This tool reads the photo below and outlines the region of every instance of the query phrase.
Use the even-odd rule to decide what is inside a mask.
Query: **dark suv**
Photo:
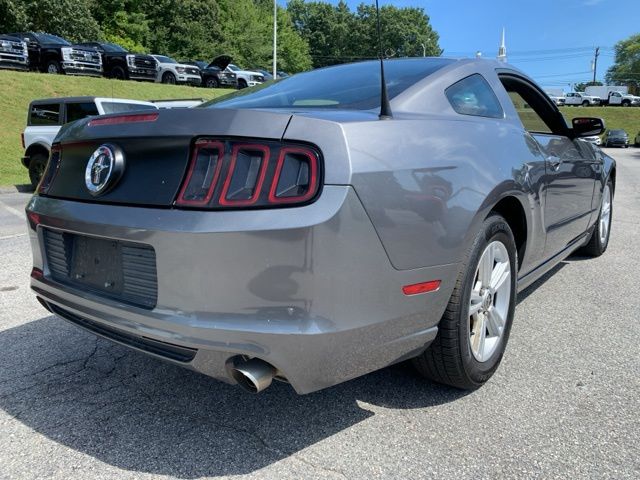
[[[119,45],[111,43],[91,42],[88,42],[79,44],[85,48],[90,48],[100,53],[103,63],[105,76],[111,78],[124,80],[127,79],[143,81],[156,81],[159,70],[158,62],[151,55],[131,53]]]
[[[232,72],[225,71],[226,68],[232,60],[230,56],[226,55],[222,55],[213,59],[211,63],[208,64],[202,61],[188,61],[182,62],[185,64],[198,66],[200,69],[200,74],[202,78],[201,86],[209,88],[229,87],[233,88],[237,88],[238,84],[236,75]]]
[[[6,35],[0,35],[0,68],[16,69],[21,70],[28,70],[29,66],[28,50],[27,47],[26,42],[19,38]]]
[[[30,69],[53,74],[60,74],[60,73],[81,75],[102,76],[102,59],[94,50],[78,45],[72,45],[65,39],[46,33],[22,32],[9,34],[27,43]]]

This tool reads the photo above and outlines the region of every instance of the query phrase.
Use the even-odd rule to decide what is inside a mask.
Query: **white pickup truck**
[[[66,97],[35,100],[30,103],[26,128],[22,134],[22,143],[25,153],[21,160],[22,164],[28,169],[31,183],[36,188],[47,164],[52,144],[58,132],[63,124],[75,121],[86,117],[112,113],[124,113],[132,111],[158,109],[156,105],[150,102],[125,99],[104,98],[96,97]]]
[[[606,104],[611,105],[628,107],[631,106],[640,106],[640,97],[636,96],[626,93],[615,91],[611,91],[613,92],[609,92],[608,99],[606,100]]]
[[[599,105],[600,101],[600,98],[596,96],[591,96],[581,92],[573,92],[565,94],[565,105],[582,106],[592,106]]]

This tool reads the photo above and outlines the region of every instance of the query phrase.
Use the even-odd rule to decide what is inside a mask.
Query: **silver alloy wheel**
[[[609,231],[610,227],[611,215],[611,191],[608,183],[603,190],[601,207],[599,231],[600,231],[600,242],[602,247],[606,246],[608,242]]]
[[[469,303],[469,343],[472,352],[477,361],[482,362],[489,360],[498,347],[503,334],[511,300],[511,267],[509,255],[506,247],[501,241],[493,241],[485,249],[481,256],[475,275]]]
[[[57,74],[58,72],[58,68],[54,63],[50,63],[47,68],[49,74]]]

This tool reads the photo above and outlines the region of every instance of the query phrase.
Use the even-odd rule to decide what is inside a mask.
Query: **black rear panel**
[[[157,280],[155,251],[148,245],[85,236],[45,229],[44,234],[45,253],[49,269],[53,280],[103,296],[147,309],[155,308],[157,298]]]
[[[175,198],[188,163],[191,138],[165,137],[161,138],[125,138],[112,142],[122,149],[125,159],[124,173],[114,189],[100,196],[99,200],[92,196],[85,184],[85,172],[88,160],[94,152],[104,141],[90,141],[63,145],[59,170],[48,192],[48,196],[77,200],[98,201],[105,203],[117,203],[156,206],[170,206]]]

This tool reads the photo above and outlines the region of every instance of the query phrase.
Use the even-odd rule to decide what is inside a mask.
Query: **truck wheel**
[[[174,74],[170,72],[165,72],[162,77],[162,83],[165,84],[176,84],[176,78]]]
[[[44,154],[40,153],[37,153],[31,156],[28,169],[29,173],[30,181],[35,191],[44,173],[48,160]]]
[[[238,82],[238,88],[241,89],[247,88],[248,85],[244,79],[239,79]]]
[[[49,60],[47,63],[46,69],[47,73],[52,74],[61,74],[62,70],[59,62],[55,60]]]
[[[208,77],[205,83],[206,88],[219,88],[219,82],[217,78],[215,77],[210,77],[209,79]]]
[[[582,106],[585,107],[589,106],[589,103],[586,99],[584,102],[583,100]]]
[[[119,66],[116,66],[111,70],[110,74],[111,78],[119,80],[125,80],[126,78],[126,74],[123,68]]]
[[[475,389],[483,385],[497,369],[506,347],[514,315],[516,300],[517,260],[516,247],[512,231],[503,217],[493,213],[484,222],[476,237],[457,281],[448,305],[438,326],[437,336],[427,350],[413,360],[414,365],[422,375],[434,381],[462,389]]]
[[[628,101],[623,101],[622,104],[623,107],[628,107],[632,104]]]

